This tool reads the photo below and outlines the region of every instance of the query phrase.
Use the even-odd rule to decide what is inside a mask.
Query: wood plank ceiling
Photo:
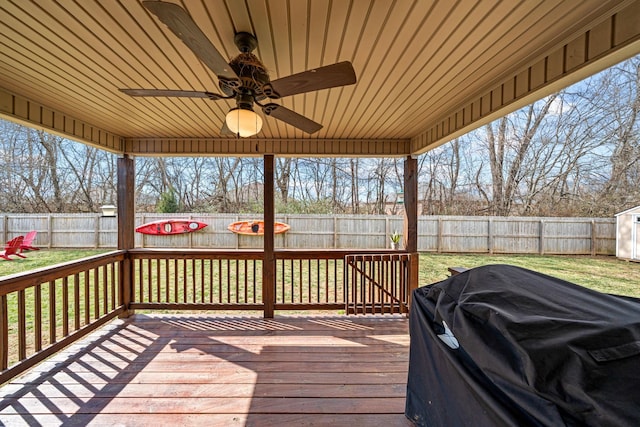
[[[640,6],[638,1],[600,0],[475,1],[253,0],[184,0],[179,2],[225,58],[232,59],[238,52],[233,40],[236,31],[255,33],[259,43],[256,53],[274,79],[341,61],[351,61],[357,73],[358,84],[283,98],[279,103],[324,125],[321,130],[311,136],[272,117],[265,117],[263,131],[247,140],[236,140],[220,133],[224,117],[235,101],[182,98],[134,98],[117,91],[121,88],[177,89],[219,92],[217,78],[174,34],[137,0],[4,0],[0,1],[0,115],[41,127],[117,152],[152,155],[216,154],[349,155],[415,155],[536,98],[640,52]]]

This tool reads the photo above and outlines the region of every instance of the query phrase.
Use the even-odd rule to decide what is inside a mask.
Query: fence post
[[[101,215],[97,213],[94,217],[95,222],[94,243],[94,248],[99,248],[99,244],[101,228]]]
[[[590,246],[591,252],[591,256],[595,256],[597,251],[596,250],[596,243],[597,245],[596,237],[597,239],[596,232],[596,225],[595,220],[592,219],[591,222],[591,248]]]
[[[9,240],[8,237],[8,229],[7,231],[8,223],[8,215],[3,215],[3,221],[2,219],[3,227],[3,233],[2,242],[6,242]]]
[[[238,250],[239,250],[240,236],[242,236],[238,233],[234,233],[235,239],[235,249]],[[232,222],[236,222],[240,221],[240,219],[239,215],[236,215],[235,218],[236,219]]]
[[[288,233],[284,233],[283,235],[282,233],[283,239],[283,247],[286,249],[288,246]],[[289,216],[287,215],[285,215],[283,219],[285,224],[289,224],[290,222]]]
[[[494,244],[493,239],[493,218],[489,216],[488,221],[488,250],[489,254],[493,254],[493,248]]]
[[[442,251],[442,239],[443,229],[442,218],[439,216],[437,219],[437,253],[441,253]]]
[[[385,237],[384,241],[387,242],[388,240],[386,237],[387,235],[388,237],[391,233],[389,222],[389,217],[386,217],[385,220],[385,233],[386,233]],[[387,247],[387,243],[385,243],[385,248]],[[390,244],[390,241],[389,242]]]
[[[544,255],[544,226],[545,222],[541,218],[540,222],[539,231],[539,253],[540,255]]]
[[[53,215],[50,213],[48,216],[47,228],[48,240],[48,249],[51,249],[53,244]]]

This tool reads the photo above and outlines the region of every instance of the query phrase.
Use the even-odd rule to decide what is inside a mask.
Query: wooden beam
[[[406,157],[404,164],[404,224],[405,250],[409,252],[416,252],[418,247],[417,238],[417,226],[418,218],[417,214],[418,188],[418,172],[417,159],[412,157]]]
[[[411,144],[410,139],[287,139],[229,138],[127,138],[125,142],[126,153],[138,156],[260,156],[268,154],[284,156],[307,157],[403,157],[410,154]]]
[[[274,224],[275,220],[274,185],[275,157],[273,154],[267,154],[264,157],[264,240],[264,253],[262,273],[262,296],[264,307],[264,318],[274,318],[275,290],[275,275],[276,269]]]
[[[411,308],[412,291],[418,287],[419,267],[419,255],[417,251],[418,245],[418,167],[417,158],[409,156],[405,159],[404,166],[404,224],[405,250],[410,253],[409,266],[408,304]]]
[[[135,199],[135,164],[134,159],[126,155],[118,160],[118,170],[117,195],[118,201],[117,205],[118,239],[118,249],[127,250],[134,248]]]
[[[134,234],[135,220],[135,160],[126,155],[118,159],[117,166],[118,181],[117,184],[117,195],[118,249],[125,250],[129,250],[135,248],[135,238]],[[127,317],[133,313],[128,309],[133,293],[133,267],[131,258],[128,254],[120,264],[120,273],[119,278],[120,284],[120,302],[125,308],[120,317]]]

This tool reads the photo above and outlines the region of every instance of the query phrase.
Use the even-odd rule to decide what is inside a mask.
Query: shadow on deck
[[[364,316],[354,317],[312,316],[264,318],[193,315],[138,315],[122,321],[117,320],[37,366],[27,374],[0,388],[0,426],[23,425],[104,425],[115,426],[204,425],[209,426],[364,425],[411,426],[404,413],[409,347],[408,320],[401,316]]]

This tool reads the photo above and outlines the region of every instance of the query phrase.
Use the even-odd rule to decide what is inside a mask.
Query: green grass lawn
[[[453,266],[470,268],[487,264],[511,264],[537,271],[603,292],[640,297],[640,263],[633,263],[619,260],[614,257],[511,255],[459,254],[421,254],[419,280],[421,286],[445,279],[448,275],[447,268]],[[15,258],[13,262],[0,259],[0,277],[16,273],[23,272],[106,252],[106,250],[43,250],[25,252],[26,259]]]
[[[15,256],[11,256],[12,261],[8,261],[0,258],[0,277],[13,274],[37,269],[48,266],[62,263],[102,253],[109,252],[109,250],[87,249],[42,249],[37,251],[27,251],[23,253],[27,258],[23,259]]]
[[[470,268],[490,264],[510,264],[536,271],[572,282],[601,292],[640,297],[640,263],[635,263],[619,260],[614,257],[562,256],[512,255],[492,255],[482,254],[478,255],[456,254],[421,254],[419,280],[421,286],[442,280],[447,277],[447,268],[453,266]]]

